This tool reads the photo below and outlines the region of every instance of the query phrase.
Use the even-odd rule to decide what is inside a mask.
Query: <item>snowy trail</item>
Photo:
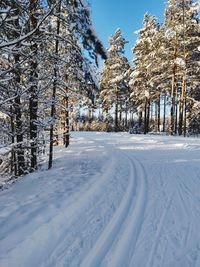
[[[111,220],[90,252],[84,260],[80,266],[81,267],[91,267],[100,266],[105,256],[109,251],[110,248],[117,238],[118,233],[122,230],[120,241],[118,239],[114,254],[112,253],[112,260],[109,261],[108,266],[112,267],[123,266],[128,266],[129,259],[131,255],[130,247],[134,248],[134,245],[137,239],[138,232],[141,222],[142,215],[144,210],[145,200],[145,176],[144,171],[139,162],[130,158],[126,155],[120,153],[121,156],[125,156],[128,160],[130,170],[130,174],[129,183],[127,189],[118,209],[113,216]]]
[[[165,137],[159,138],[152,138],[152,141],[146,136],[141,143],[149,142],[151,150],[147,146],[137,147],[137,156],[142,160],[146,170],[148,183],[148,202],[146,208],[145,217],[140,236],[137,242],[133,257],[130,266],[160,267],[161,266],[172,267],[170,266],[181,267],[198,266],[200,250],[200,243],[199,226],[198,221],[200,217],[199,194],[198,189],[200,185],[200,151],[199,140],[182,139]],[[141,144],[138,137],[137,145]]]
[[[112,215],[115,209],[114,204],[120,201],[119,195],[115,202],[113,199],[117,193],[122,196],[122,191],[115,192],[114,181],[120,178],[120,169],[117,176],[114,170],[116,163],[116,159],[110,154],[109,149],[106,148],[106,160],[103,161],[103,171],[99,175],[95,175],[95,182],[89,184],[88,190],[79,190],[77,194],[75,191],[69,199],[67,196],[67,188],[60,193],[53,195],[52,203],[48,203],[48,209],[45,209],[45,204],[40,203],[41,199],[38,199],[39,194],[27,199],[27,204],[16,207],[9,212],[5,209],[2,213],[6,220],[2,220],[2,231],[3,235],[1,236],[4,246],[1,247],[1,257],[5,251],[9,251],[9,257],[3,257],[1,263],[5,266],[14,266],[16,258],[21,266],[56,266],[59,259],[59,265],[65,264],[72,261],[71,258],[77,248],[81,250],[83,245],[73,243],[74,236],[79,228],[79,235],[83,235],[87,228],[86,236],[99,217],[95,214],[97,207],[104,209],[101,216],[107,216],[107,218],[101,218],[103,224],[99,230],[99,234],[101,230]],[[25,250],[30,242],[32,246],[28,253],[27,258],[17,257]],[[13,220],[15,223],[9,224],[5,223],[14,218],[20,214],[19,220]],[[110,203],[111,207],[108,206],[108,210],[105,209],[105,205]],[[94,147],[90,146],[87,150],[89,151]],[[98,143],[98,147],[103,147],[105,152],[105,148]],[[109,191],[111,198],[106,197],[106,192],[109,197]],[[71,251],[71,255],[68,255],[67,251]],[[32,209],[28,209],[30,203]],[[100,196],[104,196],[103,201]],[[120,183],[116,186],[120,187]],[[84,226],[81,230],[82,224]],[[109,162],[107,159],[109,156]],[[52,193],[46,196],[50,196]],[[113,195],[111,194],[113,190]]]
[[[187,139],[174,137],[156,136],[131,135],[124,133],[111,134],[103,133],[74,133],[71,146],[66,150],[61,147],[56,147],[56,160],[52,171],[43,170],[27,176],[0,193],[0,267],[7,267],[103,267],[200,267],[200,230],[199,226],[200,216],[200,140],[192,138]]]
[[[146,198],[146,191],[147,193],[146,186],[147,186],[146,181],[146,175],[143,167],[141,163],[137,160],[133,160],[129,158],[130,162],[135,168],[135,172],[132,173],[135,178],[136,182],[135,187],[136,192],[135,193],[135,198],[132,198],[130,202],[130,209],[125,220],[124,225],[121,230],[119,239],[113,249],[110,258],[107,262],[107,266],[114,267],[122,267],[129,266],[131,258],[132,258],[134,250],[141,228],[142,223],[144,218],[144,214]]]

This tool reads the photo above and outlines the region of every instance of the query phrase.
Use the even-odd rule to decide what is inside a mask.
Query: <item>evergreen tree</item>
[[[184,101],[186,90],[189,91],[186,88],[190,77],[198,75],[197,65],[198,59],[197,47],[198,39],[198,21],[195,17],[196,11],[194,11],[192,1],[188,0],[182,1],[181,0],[177,1],[169,0],[167,4],[167,7],[165,15],[165,22],[164,26],[166,37],[165,47],[166,61],[162,62],[165,67],[165,74],[166,82],[171,79],[171,126],[170,128],[171,134],[177,133],[178,123],[178,116],[179,118],[179,134],[182,134],[183,121],[184,105]],[[179,106],[179,115],[178,112],[178,104]],[[189,83],[191,86],[191,81]]]
[[[89,56],[93,62],[97,63],[97,55],[99,54],[105,59],[106,54],[100,41],[92,29],[92,24],[89,9],[83,0],[75,0],[36,1],[28,0],[23,2],[2,0],[0,4],[0,53],[1,57],[0,82],[1,93],[0,100],[0,110],[8,119],[10,126],[6,128],[9,138],[8,142],[12,144],[12,159],[13,165],[11,169],[14,175],[20,175],[27,171],[32,171],[37,168],[40,154],[44,143],[44,129],[51,128],[50,146],[52,150],[53,140],[54,136],[53,125],[60,120],[58,111],[63,104],[63,97],[65,100],[65,144],[67,145],[69,134],[69,104],[67,100],[69,96],[69,91],[77,96],[82,94],[81,90],[90,95],[87,77],[92,77],[89,73],[88,63],[87,63]],[[52,163],[52,153],[51,153],[50,166]],[[84,51],[89,51],[86,57]],[[84,90],[81,84],[86,84]]]
[[[156,68],[157,64],[155,56],[156,47],[155,44],[155,40],[157,33],[157,25],[156,18],[149,15],[150,14],[145,14],[143,24],[143,28],[139,31],[139,35],[135,47],[133,48],[134,58],[134,66],[133,70],[131,74],[131,79],[129,83],[131,87],[131,97],[137,106],[140,118],[139,119],[139,126],[141,126],[141,118],[143,110],[144,112],[144,133],[147,133],[149,129],[150,102],[155,98],[158,92],[155,89],[155,83],[152,78],[153,74],[157,73]]]
[[[107,113],[115,105],[115,131],[117,131],[119,127],[118,119],[118,114],[120,107],[124,105],[127,98],[128,82],[128,74],[130,67],[127,59],[124,55],[124,47],[127,42],[123,37],[120,29],[117,29],[114,35],[109,39],[110,47],[108,50],[108,58],[105,63],[101,76],[101,80],[100,82],[101,86],[101,90],[100,97],[103,102],[103,108]]]
[[[57,38],[64,32],[63,38],[69,50],[65,52],[69,59],[76,57],[80,58],[80,51],[77,40],[82,43],[82,49],[81,54],[84,50],[88,51],[89,57],[93,58],[97,64],[97,57],[99,53],[105,59],[106,55],[102,45],[92,29],[92,24],[89,9],[87,5],[82,1],[57,1],[57,20],[56,35],[57,37],[55,45],[55,52],[56,58],[54,72],[54,79],[52,91],[52,99],[51,114],[52,122],[50,128],[50,140],[49,163],[49,169],[52,165],[53,149],[53,122],[55,122],[55,103],[58,86],[58,76],[61,75],[61,80],[66,80],[66,85],[69,77],[68,72],[71,68],[67,67],[67,61],[59,67],[59,63],[63,61],[63,57],[60,55],[63,55],[62,42]],[[65,137],[65,146],[67,147],[69,143],[69,106],[68,89],[60,87],[65,91],[65,107],[66,105],[65,113],[66,117],[65,124],[66,128]],[[62,31],[61,26],[61,19],[62,15],[64,17],[65,25],[65,29],[66,30]],[[63,66],[66,72],[63,77]],[[73,41],[75,37],[77,41]],[[76,63],[78,59],[74,59]],[[68,55],[72,52],[71,56]]]

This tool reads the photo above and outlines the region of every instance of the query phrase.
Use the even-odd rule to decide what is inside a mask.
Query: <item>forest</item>
[[[67,148],[70,142],[70,131],[104,131],[111,132],[128,131],[132,133],[151,133],[188,136],[200,133],[200,47],[199,6],[198,1],[184,0],[168,0],[166,5],[164,21],[159,23],[156,17],[148,13],[144,14],[143,24],[137,34],[137,41],[132,50],[134,59],[130,63],[124,54],[126,41],[121,30],[117,29],[109,39],[109,48],[106,50],[94,29],[91,17],[91,10],[89,4],[82,0],[27,0],[23,1],[11,0],[2,0],[0,4],[0,140],[0,173],[15,177],[31,172],[37,169],[44,155],[48,155],[48,168],[52,168],[53,158],[53,149],[55,145],[62,144]]]

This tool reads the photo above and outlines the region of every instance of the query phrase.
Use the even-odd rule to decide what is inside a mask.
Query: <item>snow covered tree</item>
[[[127,59],[124,55],[124,48],[127,41],[123,37],[120,29],[117,29],[114,35],[109,39],[110,47],[108,50],[108,58],[105,63],[101,76],[101,80],[100,82],[101,86],[101,90],[100,97],[103,103],[103,108],[107,113],[115,105],[115,130],[117,131],[119,126],[118,119],[118,113],[121,107],[126,103],[128,87],[128,80],[129,76],[128,73],[130,69],[130,66]]]
[[[37,168],[37,145],[38,139],[37,141],[38,133],[37,121],[38,115],[37,113],[38,111],[38,60],[37,55],[38,57],[38,40],[39,30],[33,35],[33,39],[30,40],[31,44],[30,49],[31,55],[29,64],[30,68],[30,72],[29,83],[30,87],[29,92],[30,92],[29,103],[30,128],[30,135],[31,155],[31,170],[33,170]],[[39,5],[39,1],[30,0],[29,5],[29,18],[28,25],[29,31],[33,31],[37,27],[38,19],[38,12],[40,7]]]
[[[180,136],[182,133],[184,106],[184,96],[186,100],[187,97],[192,98],[192,102],[190,99],[187,100],[185,109],[188,108],[188,131],[191,131],[193,127],[192,126],[194,121],[198,121],[199,115],[199,105],[197,105],[196,101],[200,101],[200,84],[199,80],[200,74],[200,63],[199,40],[200,32],[199,19],[198,15],[200,10],[200,6],[199,2],[195,1],[187,1],[183,7],[183,45],[185,64],[185,72],[183,77],[183,81],[182,92],[180,102],[179,130]],[[184,127],[184,135],[186,131],[186,118],[185,116]],[[194,125],[195,129],[198,128]]]
[[[145,15],[143,28],[139,32],[139,38],[133,50],[135,57],[135,65],[131,77],[130,84],[132,91],[131,98],[138,107],[140,117],[139,121],[141,125],[141,115],[144,110],[144,131],[148,132],[149,116],[149,105],[154,103],[155,107],[155,119],[156,125],[155,129],[159,130],[161,122],[160,113],[160,103],[164,101],[163,130],[165,130],[166,114],[167,110],[166,106],[167,102],[171,105],[170,112],[170,125],[169,129],[171,134],[182,134],[183,130],[185,135],[186,129],[186,120],[188,115],[188,125],[189,120],[192,116],[192,107],[193,103],[191,99],[197,100],[199,96],[199,53],[198,49],[199,43],[199,32],[198,5],[196,1],[182,0],[177,1],[173,0],[168,0],[165,15],[165,21],[163,25],[159,26],[156,22],[155,17],[151,17],[147,14]]]
[[[157,90],[155,82],[152,78],[158,72],[157,68],[156,53],[157,49],[155,39],[157,38],[158,30],[157,22],[155,17],[148,15],[150,14],[145,14],[143,24],[143,28],[139,31],[139,35],[135,47],[133,48],[134,58],[134,66],[129,84],[131,88],[131,98],[134,102],[137,107],[140,116],[139,121],[141,127],[141,118],[143,110],[144,112],[144,133],[147,133],[149,129],[150,104],[150,102],[154,100],[159,94]]]
[[[51,117],[52,119],[50,134],[50,146],[49,169],[52,165],[53,143],[53,122],[55,114],[55,103],[56,95],[58,88],[62,88],[62,91],[65,92],[64,100],[66,109],[65,108],[65,113],[66,117],[65,122],[66,129],[65,136],[65,145],[68,146],[69,142],[69,98],[70,82],[67,80],[72,80],[72,67],[77,72],[81,71],[81,67],[85,64],[80,63],[84,60],[83,51],[88,51],[89,57],[94,59],[97,64],[97,55],[100,54],[105,59],[106,54],[102,45],[100,41],[97,37],[92,29],[92,24],[89,9],[85,2],[80,0],[78,1],[58,1],[57,21],[57,25],[56,36],[58,37],[61,35],[68,50],[63,49],[63,41],[57,38],[55,45],[55,53],[57,58],[55,63],[54,74],[54,81],[52,97]],[[61,80],[66,82],[64,87],[59,85],[58,77],[60,74]],[[69,61],[73,62],[73,66],[69,67]],[[82,43],[82,49],[80,49],[79,42]],[[63,29],[63,21],[65,22],[64,31]],[[66,60],[67,61],[63,62],[63,55]],[[59,66],[60,61],[64,63]]]
[[[0,99],[1,103],[0,110],[7,117],[8,115],[10,125],[7,129],[7,133],[10,137],[9,144],[12,143],[13,158],[12,159],[13,164],[12,171],[15,175],[20,175],[27,171],[34,171],[38,165],[38,157],[41,152],[44,141],[44,129],[51,128],[50,141],[51,158],[50,161],[52,165],[54,131],[53,126],[59,119],[59,112],[55,112],[62,106],[63,97],[67,101],[69,95],[69,91],[80,95],[82,89],[81,84],[88,80],[88,70],[86,62],[88,58],[97,63],[97,55],[99,54],[105,59],[106,54],[100,41],[97,37],[93,30],[88,6],[81,0],[71,0],[39,1],[28,0],[23,2],[2,0],[0,4],[0,53],[1,57],[0,82],[1,94]],[[65,101],[65,143],[67,145],[69,117],[67,114],[69,110],[67,102]],[[83,90],[87,93],[89,87]],[[87,55],[84,51],[89,51]]]
[[[179,134],[182,134],[183,119],[184,101],[186,90],[186,85],[189,83],[191,87],[190,75],[198,75],[197,65],[198,57],[197,48],[198,50],[198,27],[196,27],[198,24],[198,20],[194,15],[198,13],[194,10],[192,1],[188,0],[183,1],[181,0],[177,1],[169,0],[167,4],[164,27],[166,36],[165,48],[166,60],[162,64],[167,66],[165,74],[166,81],[171,79],[171,126],[170,128],[171,134],[177,133],[178,123],[178,116],[179,118]],[[189,66],[193,60],[193,67],[189,67]],[[178,103],[179,105],[179,115],[178,112]]]
[[[23,71],[21,64],[22,64],[22,56],[25,51],[25,47],[21,43],[14,42],[19,39],[24,31],[23,26],[20,21],[24,15],[23,7],[16,1],[1,1],[1,10],[0,21],[1,25],[0,38],[0,46],[1,44],[0,52],[2,56],[2,62],[0,75],[1,81],[1,102],[2,100],[1,111],[5,112],[10,118],[10,133],[11,141],[13,145],[12,150],[12,158],[13,166],[11,166],[16,176],[23,174],[25,167],[25,163],[23,145],[23,133],[22,112],[21,95],[23,94],[22,79],[21,75]],[[13,42],[14,44],[11,49],[9,44]],[[17,146],[14,144],[17,143]]]

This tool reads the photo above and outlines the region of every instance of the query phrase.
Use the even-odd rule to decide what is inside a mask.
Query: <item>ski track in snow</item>
[[[154,241],[152,245],[146,266],[146,267],[150,267],[153,266],[153,258],[156,251],[159,239],[160,239],[161,233],[165,219],[166,219],[167,213],[169,210],[169,208],[171,204],[172,200],[172,196],[171,196],[168,201],[166,207],[166,209],[164,209],[159,222],[157,228]]]
[[[129,162],[130,174],[129,183],[127,189],[118,209],[107,226],[104,230],[99,239],[82,263],[79,267],[91,267],[100,266],[106,254],[109,254],[109,250],[113,243],[118,239],[111,257],[106,264],[107,266],[112,267],[128,266],[139,232],[145,205],[145,186],[146,188],[145,174],[141,164],[136,160],[131,159],[130,157],[126,155],[121,153],[121,155],[125,156]],[[118,233],[122,236],[118,238]]]
[[[72,143],[68,149],[56,148],[56,158],[53,169],[49,171],[40,171],[29,175],[12,185],[6,190],[0,191],[0,267],[116,267],[200,267],[200,230],[199,226],[200,216],[200,140],[195,138],[182,138],[162,136],[137,136],[124,133],[109,134],[105,133],[73,133]]]

